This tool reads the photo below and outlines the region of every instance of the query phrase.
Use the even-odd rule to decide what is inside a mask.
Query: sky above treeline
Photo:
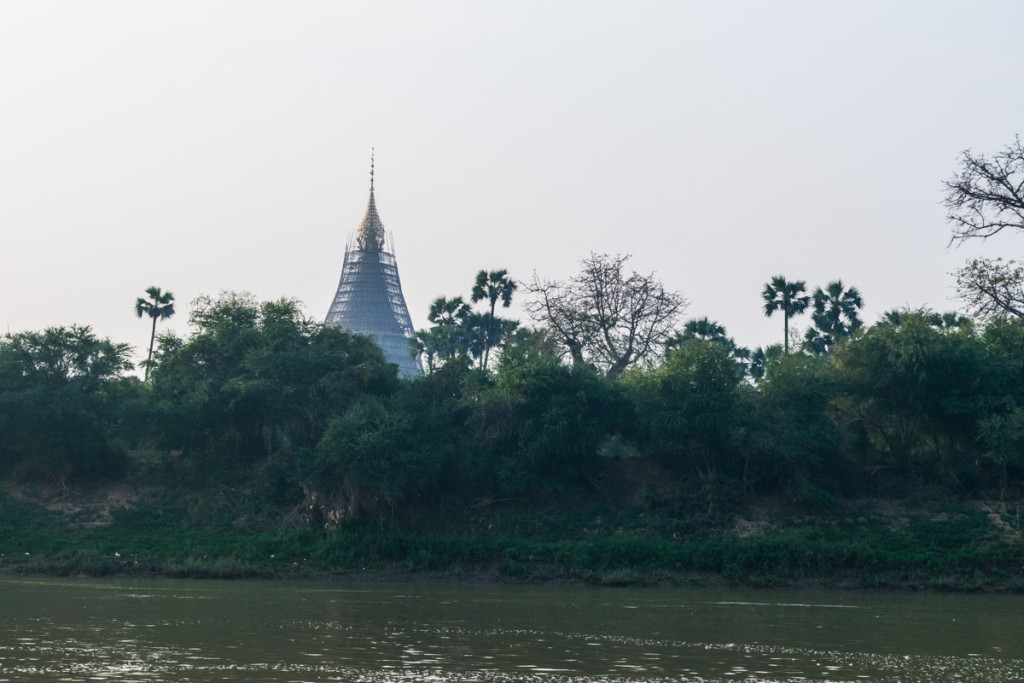
[[[994,154],[1024,130],[1020,65],[1024,2],[799,2],[602,2],[264,2],[46,2],[0,4],[0,333],[79,323],[145,353],[150,325],[134,317],[134,301],[152,284],[175,293],[179,314],[160,328],[186,334],[189,302],[200,295],[245,289],[261,299],[298,298],[311,318],[324,318],[336,288],[347,238],[361,221],[368,199],[370,151],[376,149],[376,199],[381,218],[393,236],[404,290],[415,327],[425,327],[429,302],[438,295],[468,295],[477,270],[506,268],[516,279],[568,277],[588,253],[631,254],[634,269],[655,274],[691,301],[685,318],[708,316],[722,323],[739,344],[752,347],[782,341],[782,319],[763,316],[760,291],[773,274],[807,281],[810,288],[838,278],[862,291],[867,322],[895,307],[956,308],[953,270],[973,255],[1014,257],[1024,253],[1024,236],[1003,236],[952,249],[941,196],[962,149]]]

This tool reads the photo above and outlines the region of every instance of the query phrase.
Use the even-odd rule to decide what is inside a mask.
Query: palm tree
[[[705,317],[698,319],[690,319],[685,323],[682,331],[677,331],[663,343],[666,354],[683,348],[688,340],[698,340],[728,342],[733,341],[726,336],[726,329],[716,321]]]
[[[969,318],[954,312],[949,312],[941,313],[933,312],[925,316],[930,326],[941,331],[962,330],[970,330],[973,325],[973,321]]]
[[[898,327],[902,324],[903,312],[899,309],[891,309],[884,312],[878,323],[881,325],[890,325]]]
[[[438,326],[457,326],[462,324],[470,312],[470,308],[460,295],[450,299],[442,296],[436,298],[431,304],[428,314],[428,320]]]
[[[824,290],[819,287],[814,291],[814,311],[811,317],[819,330],[830,334],[836,339],[847,337],[863,325],[857,311],[864,305],[859,291],[854,287],[845,288],[841,280],[837,280],[829,283]]]
[[[145,290],[150,299],[138,298],[135,307],[137,317],[149,316],[152,320],[152,329],[148,355],[145,367],[145,374],[144,379],[148,381],[148,374],[153,353],[155,338],[156,321],[169,318],[175,313],[174,306],[174,295],[170,292],[162,292],[159,287],[153,286]]]
[[[432,300],[428,314],[428,320],[435,325],[428,331],[435,350],[436,356],[447,362],[458,357],[467,356],[469,349],[469,334],[465,324],[471,313],[471,309],[461,296],[449,298],[442,296]]]
[[[758,347],[748,355],[748,373],[753,379],[758,380],[763,379],[767,373],[770,365],[777,361],[783,354],[783,347],[778,344],[774,344],[767,347]]]
[[[472,290],[471,298],[474,303],[485,299],[489,301],[489,319],[492,324],[488,326],[488,331],[493,328],[494,314],[497,302],[500,299],[504,308],[508,308],[511,304],[512,296],[517,288],[517,283],[509,277],[505,269],[494,271],[480,270],[477,274],[475,283]],[[491,334],[486,334],[483,365],[487,365],[491,344]]]
[[[939,331],[968,330],[973,329],[973,321],[969,318],[953,311],[941,313],[922,308],[917,310],[909,309],[894,309],[884,312],[878,324],[885,325],[900,326],[906,317],[920,316],[930,326]]]
[[[435,357],[439,352],[437,335],[431,331],[422,329],[415,332],[414,336],[408,339],[411,356],[415,359],[424,358],[426,362],[426,370],[427,374],[433,373],[435,369],[434,362]]]
[[[788,282],[783,275],[778,275],[765,285],[762,293],[762,297],[765,303],[764,309],[766,317],[771,317],[775,311],[782,311],[784,318],[784,353],[788,354],[789,326],[790,317],[804,312],[810,304],[810,297],[804,293],[806,289],[806,281],[800,281]]]
[[[728,336],[725,327],[716,321],[706,317],[697,319],[690,319],[685,323],[682,331],[677,331],[665,343],[665,350],[666,356],[674,351],[682,349],[691,341],[712,342],[722,344],[726,347],[730,356],[740,364],[746,373],[750,367],[751,353],[749,349],[737,346],[734,339]]]
[[[466,318],[462,326],[465,342],[469,355],[478,362],[480,368],[484,368],[485,358],[489,340],[493,332],[489,328],[493,320],[485,314],[471,312]]]
[[[716,321],[704,316],[704,318],[692,319],[685,323],[681,337],[684,339],[699,339],[711,341],[723,341],[727,340],[726,329]]]
[[[812,354],[822,356],[827,354],[832,348],[837,340],[833,335],[814,326],[806,330],[803,343],[803,348]]]
[[[857,313],[863,304],[859,291],[854,287],[846,288],[840,279],[829,283],[825,289],[817,288],[814,293],[814,310],[811,317],[815,325],[805,333],[804,345],[807,350],[820,355],[830,352],[836,343],[848,337],[863,325]],[[888,324],[899,324],[899,316],[887,316]]]

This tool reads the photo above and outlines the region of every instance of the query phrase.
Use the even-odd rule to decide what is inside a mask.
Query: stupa
[[[325,321],[329,325],[372,336],[382,348],[388,361],[397,365],[400,376],[409,377],[421,373],[419,360],[412,356],[408,340],[415,334],[401,285],[391,236],[386,233],[375,204],[374,183],[374,162],[371,154],[369,202],[360,226],[347,242],[342,270],[337,291]]]

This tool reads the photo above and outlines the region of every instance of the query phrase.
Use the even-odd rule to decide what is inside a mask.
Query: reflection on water
[[[1024,679],[1024,597],[761,591],[661,590],[389,584],[337,585],[262,582],[37,580],[0,579],[0,681],[364,681],[368,682],[541,681],[548,683],[614,681],[1010,681]]]

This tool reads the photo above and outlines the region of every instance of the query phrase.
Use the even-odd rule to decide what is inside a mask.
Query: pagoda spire
[[[371,150],[370,189],[369,202],[364,216],[357,233],[357,243],[359,249],[370,251],[380,251],[384,249],[385,243],[385,230],[376,208],[374,192],[374,180],[375,164],[373,147]]]
[[[374,197],[375,164],[374,153],[371,149],[370,184],[369,199],[365,214],[354,236],[346,246],[342,270],[335,296],[325,320],[325,325],[343,328],[356,333],[371,335],[381,347],[388,362],[397,366],[400,376],[413,377],[421,373],[420,361],[410,354],[409,340],[415,334],[402,289],[396,260],[386,241],[384,226],[378,214]]]

